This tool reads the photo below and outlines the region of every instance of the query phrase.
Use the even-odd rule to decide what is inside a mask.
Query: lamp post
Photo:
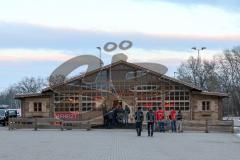
[[[196,48],[198,47],[192,47],[193,50],[197,50],[198,55],[197,60],[197,65],[196,69],[198,69],[200,61],[200,51],[207,49],[206,47]]]
[[[174,78],[176,78],[176,76],[178,73],[179,72],[174,72]]]
[[[96,47],[99,51],[99,54],[100,62],[99,64],[101,69],[102,66],[101,59],[101,47]]]
[[[196,47],[192,47],[193,50],[197,50],[198,54],[198,59],[197,57],[199,63],[200,55],[200,51],[203,50],[208,49],[205,47],[198,48]]]
[[[99,51],[99,59],[100,57],[99,61],[100,75],[100,84],[99,82],[100,86],[100,93],[102,99],[102,71],[101,73],[102,68],[100,67],[102,67],[101,56],[101,47],[96,47]]]
[[[193,77],[195,85],[197,85],[198,84],[196,80],[196,77],[199,72],[197,71],[199,71],[200,59],[200,51],[207,49],[206,47],[196,48],[198,47],[192,47],[192,49],[197,51],[198,54],[197,61],[196,65],[193,67],[195,67],[193,71],[193,75],[194,73]]]

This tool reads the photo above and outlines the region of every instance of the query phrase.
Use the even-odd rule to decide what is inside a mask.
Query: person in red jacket
[[[172,132],[176,132],[176,111],[172,109],[170,112],[170,117],[169,115],[171,122],[171,126]]]
[[[159,126],[160,133],[161,132],[165,132],[164,123],[164,111],[160,106],[156,112],[156,120]]]

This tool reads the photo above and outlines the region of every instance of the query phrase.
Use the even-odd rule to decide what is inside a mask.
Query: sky
[[[208,48],[200,53],[203,59],[211,59],[213,55],[220,54],[225,49],[231,48],[240,45],[240,0],[128,0],[20,0],[0,0],[0,91],[17,82],[23,78],[32,76],[37,77],[48,77],[54,69],[69,59],[79,55],[83,55],[88,54],[98,56],[99,52],[96,47],[103,47],[107,42],[111,41],[118,44],[124,40],[129,40],[133,42],[132,48],[124,51],[118,49],[112,52],[103,52],[102,58],[105,65],[110,63],[113,55],[119,53],[125,53],[128,57],[128,62],[156,62],[164,65],[169,68],[167,75],[172,76],[177,67],[190,56],[197,56],[196,51],[190,49],[194,46],[199,47],[206,47]]]

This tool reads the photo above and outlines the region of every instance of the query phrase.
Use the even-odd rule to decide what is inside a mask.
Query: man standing
[[[144,118],[143,113],[141,110],[141,107],[138,107],[138,111],[136,112],[135,113],[136,128],[137,134],[139,136],[141,136],[142,127],[142,123]]]
[[[161,132],[165,132],[164,123],[164,111],[160,106],[156,112],[156,119],[159,126],[159,131]]]
[[[183,120],[181,110],[179,110],[177,116],[177,129],[178,133],[180,132],[184,132],[182,130],[182,118]]]
[[[126,105],[125,104],[124,115],[124,122],[126,126],[128,124],[128,120],[130,112],[130,110],[128,106]]]
[[[155,119],[155,116],[151,108],[149,108],[149,110],[146,115],[147,123],[148,132],[148,136],[153,136],[153,131]]]
[[[172,109],[170,113],[171,126],[172,132],[176,132],[176,111]]]

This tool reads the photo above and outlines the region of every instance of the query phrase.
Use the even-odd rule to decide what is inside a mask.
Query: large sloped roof
[[[16,99],[29,98],[34,98],[38,97],[36,98],[42,97],[46,97],[47,95],[40,93],[27,93],[23,94],[19,94],[15,95],[14,99],[15,98]]]
[[[193,85],[193,84],[182,81],[168,76],[155,71],[148,69],[150,68],[145,68],[144,66],[124,61],[122,61],[121,60],[114,63],[104,66],[101,68],[96,69],[86,73],[69,79],[62,83],[54,86],[52,88],[56,87],[69,83],[73,82],[73,81],[81,79],[85,77],[86,76],[93,74],[102,70],[105,70],[111,67],[112,67],[116,66],[120,64],[124,64],[138,69],[145,70],[151,73],[174,82],[184,85],[196,91],[200,94],[215,96],[223,97],[227,97],[227,95],[226,93],[214,92],[210,92],[202,91],[202,89],[197,86]],[[51,87],[47,87],[42,90],[42,93],[38,94],[33,94],[27,95],[29,94],[23,95],[17,95],[16,98],[32,97],[43,96],[43,93],[47,92],[52,90]]]
[[[131,63],[124,61],[120,61],[104,66],[101,68],[96,69],[79,76],[77,76],[67,80],[63,83],[57,85],[52,87],[58,87],[58,86],[66,84],[72,82],[76,80],[81,79],[86,76],[93,74],[100,71],[101,70],[105,70],[111,67],[113,67],[120,64],[124,64],[129,66],[143,70],[147,70],[149,72],[166,79],[170,80],[174,82],[179,83],[186,86],[196,90],[201,91],[202,89],[192,84],[176,79],[157,72],[152,70],[147,69],[149,68],[144,68],[144,67],[137,64]],[[48,87],[44,89],[43,88],[43,92],[45,92],[51,90],[51,89],[52,88]]]
[[[213,92],[203,91],[199,93],[192,93],[195,94],[207,95],[212,96],[225,97],[229,97],[229,94],[225,93],[217,92]]]

